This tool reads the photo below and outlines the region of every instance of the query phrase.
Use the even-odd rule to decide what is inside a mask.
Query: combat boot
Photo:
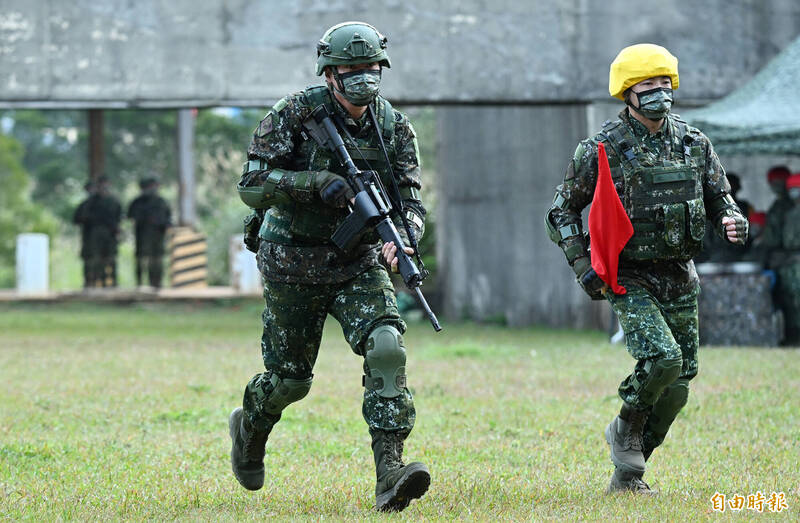
[[[405,466],[402,461],[403,441],[407,435],[396,432],[388,432],[377,430],[370,430],[376,469],[376,511],[403,511],[413,499],[422,497],[429,487],[430,481],[429,469],[423,464],[416,461]]]
[[[229,433],[232,439],[231,462],[233,472],[240,485],[249,490],[258,490],[263,486],[265,473],[264,464],[265,446],[270,431],[260,431],[253,427],[243,412],[242,407],[237,407],[229,416]]]
[[[608,494],[623,492],[630,492],[639,495],[654,495],[658,492],[652,489],[643,480],[641,476],[625,472],[619,468],[615,468],[609,485],[606,492]]]
[[[643,431],[648,415],[648,411],[638,411],[624,403],[620,413],[605,429],[605,438],[610,446],[611,458],[613,464],[624,472],[640,476],[645,472],[645,461],[643,453]]]

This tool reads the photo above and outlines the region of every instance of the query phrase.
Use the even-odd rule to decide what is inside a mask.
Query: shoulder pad
[[[585,147],[583,142],[579,142],[579,143],[576,148],[573,156],[573,160],[578,164],[581,160],[585,152]]]
[[[670,115],[675,121],[685,124],[688,123],[680,117],[680,115],[674,113],[670,113]]]
[[[381,127],[384,138],[387,142],[391,142],[395,131],[395,122],[399,113],[395,111],[390,103],[385,98],[378,96],[376,100],[376,104],[378,111],[376,116]],[[402,119],[402,115],[400,115],[400,119]]]
[[[303,93],[307,100],[308,105],[314,108],[327,102],[328,98],[328,86],[317,85],[315,86],[311,86],[305,89]]]
[[[277,113],[280,113],[289,103],[289,96],[282,98],[274,105],[272,109]]]
[[[602,126],[602,130],[603,132],[607,132],[612,130],[616,128],[622,124],[622,122],[619,118],[615,120],[606,120]]]

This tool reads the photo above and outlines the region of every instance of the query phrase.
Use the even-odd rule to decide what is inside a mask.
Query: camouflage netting
[[[727,155],[738,154],[787,154],[800,155],[800,99],[797,88],[800,83],[800,38],[798,38],[776,57],[746,84],[724,98],[701,109],[682,114],[685,119],[708,135],[718,153]]]

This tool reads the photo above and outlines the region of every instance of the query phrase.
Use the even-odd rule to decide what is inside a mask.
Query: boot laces
[[[630,481],[631,491],[648,491],[652,490],[646,482],[642,478],[634,476]]]
[[[397,433],[390,433],[383,439],[384,447],[384,452],[387,468],[391,470],[403,467],[402,456],[404,443]]]
[[[254,429],[246,433],[246,437],[244,439],[244,448],[243,453],[248,462],[262,462],[265,454],[265,447],[268,433]]]
[[[625,440],[626,444],[629,448],[641,451],[643,448],[643,430],[647,417],[647,412],[643,411],[634,411],[629,416],[628,425],[628,429]]]

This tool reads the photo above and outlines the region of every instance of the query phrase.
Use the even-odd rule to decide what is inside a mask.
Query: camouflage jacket
[[[781,249],[783,245],[783,226],[785,222],[786,213],[794,206],[787,194],[776,199],[769,208],[767,212],[767,219],[762,242],[764,246],[770,249]]]
[[[136,254],[158,256],[164,254],[164,241],[166,230],[171,220],[171,212],[166,200],[156,194],[144,193],[133,200],[128,209],[127,216],[135,222]]]
[[[782,230],[782,240],[783,248],[787,250],[790,254],[792,261],[796,263],[800,261],[800,205],[796,204],[785,212],[784,220],[785,219]]]
[[[563,183],[557,187],[553,205],[548,211],[546,219],[555,230],[562,230],[566,227],[575,232],[560,238],[553,238],[565,252],[568,261],[572,266],[578,258],[588,257],[588,243],[583,233],[581,213],[592,201],[597,180],[598,150],[597,143],[608,140],[604,134],[598,134],[591,138],[580,142],[567,168]],[[655,259],[648,261],[620,261],[618,278],[623,287],[626,281],[642,286],[660,299],[669,300],[695,291],[698,285],[698,278],[692,261],[666,260]],[[691,137],[692,147],[696,149],[702,174],[702,198],[708,211],[710,202],[717,202],[710,208],[719,209],[721,202],[725,201],[724,207],[739,212],[729,195],[730,186],[722,166],[708,138],[696,129],[686,126],[686,135]],[[630,116],[626,107],[619,115],[619,122],[630,130],[639,143],[638,162],[644,167],[658,166],[662,160],[682,149],[679,144],[684,137],[674,136],[677,117],[669,114],[666,123],[655,133],[650,133],[645,126]],[[621,201],[625,204],[626,190],[624,177],[614,175],[614,184]],[[716,233],[722,235],[721,214],[715,211],[709,218]],[[614,165],[621,165],[615,147],[606,147],[609,162],[614,172]]]
[[[92,257],[98,252],[116,252],[118,240],[119,225],[121,217],[121,206],[117,199],[110,195],[93,194],[81,203],[74,213],[73,222],[81,226],[81,254],[83,258]]]
[[[379,246],[375,235],[366,235],[358,246],[348,253],[338,250],[330,240],[330,234],[347,215],[347,209],[334,209],[325,204],[314,190],[312,175],[323,168],[344,176],[344,171],[330,152],[319,147],[303,130],[303,123],[316,106],[314,101],[322,98],[331,111],[337,115],[364,153],[364,159],[358,153],[350,152],[358,168],[376,170],[386,188],[390,187],[389,171],[378,145],[378,133],[382,133],[409,222],[417,239],[422,237],[426,212],[418,194],[421,187],[419,151],[414,130],[406,115],[392,109],[380,96],[372,104],[382,129],[375,130],[366,111],[359,120],[353,119],[325,88],[312,87],[283,98],[270,110],[256,128],[248,152],[248,161],[260,161],[264,168],[244,172],[239,186],[262,186],[274,171],[279,170],[281,174],[276,189],[286,194],[291,201],[268,208],[259,235],[261,239],[258,257],[262,272],[267,280],[291,283],[335,283],[345,281],[379,263]],[[295,230],[295,223],[311,224],[321,234],[309,236]],[[401,220],[395,216],[398,231],[406,239]],[[381,112],[382,106],[390,109]]]

